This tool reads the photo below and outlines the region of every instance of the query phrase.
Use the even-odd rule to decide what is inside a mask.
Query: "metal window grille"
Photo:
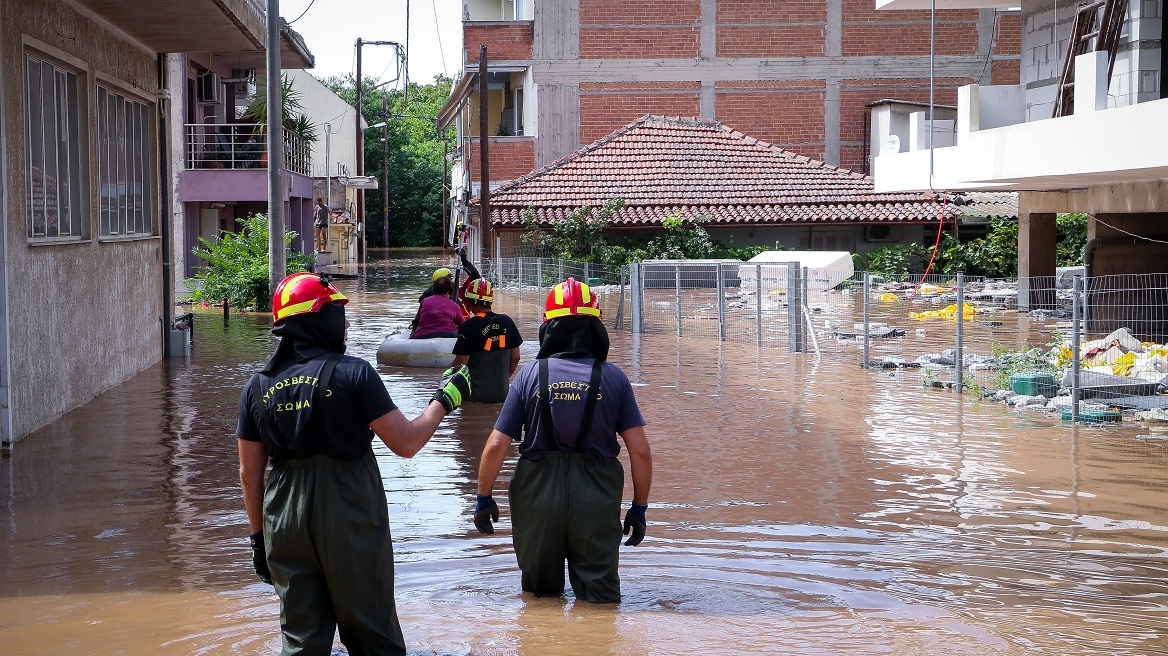
[[[28,154],[26,161],[27,196],[29,207],[29,238],[85,238],[82,205],[82,146],[80,121],[82,100],[78,93],[78,73],[27,52],[24,57],[26,114],[26,142]]]
[[[145,104],[99,84],[97,88],[97,139],[100,186],[99,199],[100,234],[104,236],[148,235],[152,233],[150,182],[149,146],[150,136],[149,124],[150,108]]]

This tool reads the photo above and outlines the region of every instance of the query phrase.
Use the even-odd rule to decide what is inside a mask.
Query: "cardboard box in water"
[[[1018,394],[1030,396],[1038,396],[1053,397],[1057,391],[1058,386],[1052,374],[1041,372],[1028,372],[1011,375],[1009,379],[1011,390]]]

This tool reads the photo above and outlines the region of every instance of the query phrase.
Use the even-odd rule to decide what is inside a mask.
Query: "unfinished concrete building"
[[[440,126],[457,126],[460,147],[453,158],[453,214],[459,219],[480,186],[478,68],[480,45],[488,46],[488,145],[491,186],[507,182],[559,159],[646,114],[710,118],[755,137],[833,165],[866,172],[868,103],[885,97],[918,102],[928,101],[930,62],[930,16],[916,11],[876,11],[870,0],[513,0],[465,0],[463,17],[464,69],[440,118]],[[937,24],[934,66],[938,87],[937,102],[954,103],[959,85],[1018,83],[1018,14],[991,7],[945,11]]]
[[[1019,275],[1031,286],[1021,302],[1042,306],[1052,297],[1043,280],[1055,273],[1057,213],[1088,213],[1087,275],[1095,277],[1129,274],[1168,273],[1168,69],[1162,44],[1165,0],[1102,0],[1077,5],[1046,0],[1024,0],[1016,34],[998,36],[1020,42],[1022,57],[1020,84],[967,85],[958,90],[954,145],[928,144],[929,120],[923,111],[909,110],[907,120],[887,122],[887,135],[895,135],[900,146],[874,159],[876,190],[901,192],[927,189],[1020,191]],[[1007,4],[990,0],[938,0],[938,7],[993,7]],[[914,10],[927,17],[929,3],[923,0],[890,0],[884,7]],[[1143,290],[1142,306],[1163,308],[1168,302],[1166,290]],[[1115,297],[1100,305],[1124,305],[1123,297]],[[1148,320],[1168,323],[1167,316]]]

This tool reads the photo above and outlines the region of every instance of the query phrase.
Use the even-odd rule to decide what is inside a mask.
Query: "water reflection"
[[[479,455],[498,407],[471,406],[449,419],[417,458],[405,461],[376,446],[393,524],[401,620],[409,645],[420,654],[695,654],[699,653],[1018,654],[1168,653],[1168,450],[1159,429],[1124,425],[1074,430],[1056,419],[921,388],[918,381],[862,371],[854,364],[717,341],[613,333],[613,359],[628,371],[646,417],[657,464],[648,536],[640,548],[622,548],[622,605],[600,606],[522,596],[511,546],[508,507],[494,536],[479,536],[469,519]],[[227,326],[213,309],[197,309],[195,356],[155,367],[17,444],[14,457],[0,463],[0,640],[4,653],[230,654],[273,653],[278,647],[278,603],[249,571],[233,434],[240,385],[273,348],[266,315],[232,315]],[[337,283],[352,301],[349,352],[372,361],[383,335],[406,327],[438,258],[421,257],[372,264],[364,278]],[[396,403],[411,417],[425,407],[439,372],[377,366]],[[539,298],[501,291],[498,308],[515,316],[528,339],[522,362],[534,357]]]

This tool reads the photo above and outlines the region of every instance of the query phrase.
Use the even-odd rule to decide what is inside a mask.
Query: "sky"
[[[280,13],[304,39],[316,62],[312,74],[320,78],[355,73],[355,44],[358,37],[365,41],[395,41],[406,46],[406,10],[408,1],[410,14],[409,41],[409,78],[414,83],[431,83],[435,75],[444,74],[453,78],[462,67],[461,49],[461,0],[280,0]],[[388,81],[394,77],[391,46],[367,46],[362,47],[362,75]]]

